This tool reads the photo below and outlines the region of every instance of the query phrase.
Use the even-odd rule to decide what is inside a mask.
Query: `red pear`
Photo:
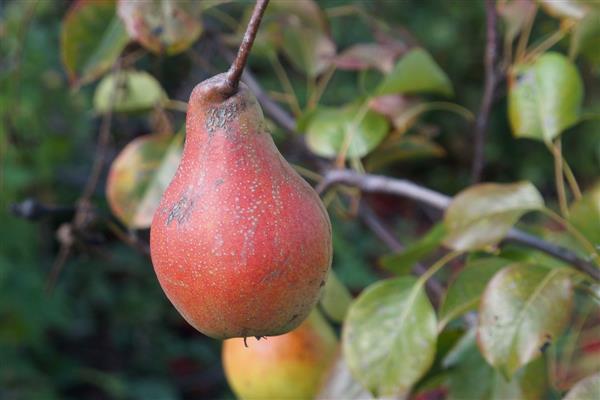
[[[278,151],[266,127],[262,111],[255,97],[242,82],[232,95],[223,89],[227,87],[226,74],[220,74],[197,85],[190,96],[186,125],[186,140],[180,166],[173,180],[164,194],[151,226],[151,254],[155,272],[166,295],[185,319],[202,333],[215,338],[280,335],[297,327],[308,315],[317,300],[328,273],[332,258],[331,227],[328,216],[316,192],[291,168]]]

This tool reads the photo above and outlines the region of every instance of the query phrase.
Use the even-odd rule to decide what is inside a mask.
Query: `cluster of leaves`
[[[342,354],[323,387],[322,398],[360,398],[416,395],[441,388],[451,398],[513,398],[538,399],[550,392],[557,396],[574,386],[567,399],[585,398],[597,388],[600,378],[593,348],[598,321],[598,284],[565,264],[538,253],[497,246],[525,213],[538,212],[568,227],[567,234],[536,225],[539,233],[589,259],[596,257],[600,236],[600,186],[593,186],[583,195],[561,153],[561,133],[589,118],[583,110],[584,86],[575,58],[581,56],[597,75],[599,66],[599,10],[592,4],[575,0],[562,3],[540,0],[538,5],[561,24],[536,47],[527,48],[538,4],[531,0],[500,0],[497,5],[504,24],[504,60],[508,91],[506,119],[515,138],[530,138],[545,144],[557,162],[557,181],[568,181],[575,201],[563,205],[563,218],[548,209],[536,187],[528,182],[476,185],[458,194],[446,210],[444,220],[402,252],[381,257],[381,266],[396,277],[371,283],[353,302],[344,284],[358,288],[379,279],[368,267],[365,251],[348,238],[351,224],[334,215],[335,270],[320,305],[332,321],[342,324]],[[448,127],[430,116],[452,120],[454,130],[467,130],[473,119],[463,87],[455,82],[431,53],[406,32],[373,15],[360,3],[322,9],[314,0],[272,1],[264,18],[251,61],[274,94],[293,113],[311,154],[361,172],[394,173],[395,166],[426,159],[430,166],[453,150],[442,143],[440,132]],[[148,228],[161,195],[179,163],[185,133],[166,111],[185,111],[185,103],[172,99],[165,86],[142,60],[149,53],[156,59],[203,58],[194,48],[212,20],[231,28],[220,36],[221,43],[238,46],[245,24],[232,20],[229,10],[248,20],[251,9],[221,1],[78,1],[69,6],[60,28],[60,57],[75,94],[69,95],[60,79],[60,102],[70,108],[72,136],[89,133],[84,111],[92,108],[100,118],[144,119],[151,128],[127,143],[111,163],[105,190],[110,211],[133,235]],[[149,340],[142,332],[168,320],[173,327],[181,323],[161,296],[147,261],[120,247],[115,248],[110,270],[97,271],[90,260],[86,269],[69,268],[43,322],[28,330],[26,315],[38,314],[43,300],[43,276],[35,266],[39,261],[31,255],[15,257],[30,265],[13,289],[36,297],[31,309],[0,310],[11,322],[6,326],[22,328],[30,337],[1,328],[2,334],[24,343],[39,341],[39,348],[51,348],[43,333],[52,329],[68,332],[69,315],[86,314],[82,327],[63,340],[74,343],[103,329],[90,314],[116,314],[115,332],[138,332],[113,339],[129,349],[136,340]],[[154,378],[116,377],[94,367],[75,375],[72,360],[64,360],[56,376],[67,388],[82,380],[116,397],[160,391],[163,398],[175,397],[172,386],[155,377],[174,373],[176,361],[189,362],[190,352],[207,364],[216,362],[214,344],[183,339],[166,329],[144,346],[162,348],[160,364],[142,356],[132,367]],[[453,274],[441,304],[433,306],[424,284],[444,266],[466,258],[463,267]],[[35,153],[33,162],[47,162],[39,171],[65,161],[75,149],[60,137]],[[415,263],[436,254],[442,246],[452,251],[433,264],[425,275],[415,279],[408,274]],[[9,185],[15,190],[2,199],[16,199],[37,180],[20,169],[4,175],[24,181]],[[77,294],[81,287],[95,288],[78,311],[67,312],[69,301],[59,293]],[[139,288],[127,288],[122,300],[111,286],[121,273],[139,281]],[[333,211],[346,210],[347,191],[332,191],[325,199]],[[547,49],[564,36],[569,37],[568,56]],[[44,180],[49,200],[69,198],[51,192],[53,173]],[[31,105],[30,113],[55,110],[41,99]],[[429,20],[433,4],[421,18],[417,7],[410,9],[416,23]],[[10,248],[22,255],[31,251],[30,243],[17,243]],[[9,372],[0,378],[9,388],[21,386]],[[34,236],[31,226],[18,225],[26,237]],[[42,374],[16,373],[33,381]],[[354,37],[346,31],[349,23],[358,27]],[[57,65],[57,54],[41,51]],[[479,12],[472,19],[479,24],[484,20]],[[15,149],[8,157],[25,157]],[[37,46],[53,48],[40,38]],[[32,128],[32,132],[44,132],[45,126]],[[509,136],[509,149],[517,145]],[[14,126],[29,127],[22,120]],[[446,170],[441,179],[453,175]],[[554,28],[556,20],[545,21]]]

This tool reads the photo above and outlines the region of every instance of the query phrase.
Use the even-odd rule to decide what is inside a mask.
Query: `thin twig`
[[[563,174],[563,165],[562,148],[560,139],[557,139],[556,144],[548,144],[549,148],[553,155],[554,161],[555,182],[561,213],[564,217],[568,217],[569,213]]]
[[[106,155],[106,150],[109,144],[113,113],[112,108],[110,108],[103,116],[97,142],[96,149],[91,172],[82,193],[77,202],[75,213],[72,222],[68,225],[72,232],[77,232],[85,228],[90,219],[91,199],[95,191],[104,167]],[[46,284],[47,291],[51,292],[59,276],[63,266],[70,256],[73,244],[72,240],[62,242],[58,255],[54,262],[49,274]],[[113,66],[112,73],[116,75],[116,80],[111,97],[111,105],[116,100],[119,84],[119,73],[121,66],[120,58]]]
[[[229,94],[235,93],[236,92],[245,67],[261,21],[269,1],[270,0],[257,0],[256,4],[249,22],[241,44],[236,57],[226,75],[226,83]]]
[[[384,176],[367,174],[359,174],[350,170],[330,170],[325,174],[324,178],[318,186],[318,190],[322,193],[332,186],[338,184],[343,184],[360,188],[364,192],[382,192],[410,198],[440,210],[444,209],[452,202],[450,197],[406,180],[397,179]],[[568,249],[553,244],[514,228],[505,236],[505,241],[519,244],[539,250],[555,258],[566,262],[578,270],[600,281],[600,270],[591,262],[580,257],[575,253]]]
[[[395,236],[377,215],[373,211],[370,207],[363,202],[360,208],[359,215],[363,221],[376,236],[394,252],[400,252],[404,250],[404,246],[397,240]],[[426,283],[426,287],[435,305],[439,305],[444,293],[444,288],[436,279],[429,279]],[[427,267],[420,263],[416,263],[412,271],[417,275],[422,275],[427,271]]]
[[[497,73],[498,44],[497,13],[494,0],[486,0],[486,15],[487,37],[484,60],[485,68],[485,76],[484,91],[480,110],[475,123],[474,130],[474,156],[472,166],[472,182],[476,183],[480,181],[485,163],[485,145],[490,113],[494,98],[494,92],[498,84]]]

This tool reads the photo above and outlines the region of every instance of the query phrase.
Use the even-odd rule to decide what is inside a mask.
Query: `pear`
[[[259,341],[249,340],[247,349],[242,339],[230,339],[223,342],[222,359],[227,379],[234,393],[242,400],[255,399],[310,399],[314,398],[328,369],[335,359],[337,348],[337,339],[332,329],[319,313],[314,311],[303,324],[289,333]]]
[[[294,329],[306,318],[318,299],[330,268],[332,255],[331,227],[328,215],[316,192],[295,172],[278,151],[267,129],[260,104],[243,82],[232,92],[228,86],[226,74],[219,74],[197,85],[190,96],[186,124],[186,140],[179,168],[163,196],[151,226],[151,257],[158,280],[168,298],[186,321],[202,333],[217,339],[254,336],[258,337],[279,335]]]

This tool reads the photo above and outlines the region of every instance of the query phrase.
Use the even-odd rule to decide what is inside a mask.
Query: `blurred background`
[[[0,399],[141,399],[234,398],[224,378],[220,358],[220,342],[205,337],[186,324],[163,295],[144,249],[148,230],[129,231],[112,215],[105,196],[107,171],[111,163],[127,143],[166,124],[175,132],[180,131],[186,114],[172,110],[113,115],[111,132],[98,184],[92,188],[91,209],[84,232],[74,233],[69,225],[92,169],[102,118],[92,103],[97,80],[74,88],[61,58],[61,28],[71,2],[62,0],[0,0]],[[376,40],[375,20],[390,28],[385,35],[406,46],[417,44],[428,50],[450,79],[456,92],[452,101],[475,113],[480,105],[484,79],[485,15],[482,1],[354,1],[326,0],[317,2],[326,14],[331,38],[338,54],[354,44]],[[251,2],[220,3],[196,16],[203,27],[198,39],[186,50],[175,55],[154,54],[131,42],[124,51],[134,59],[136,68],[147,71],[158,80],[170,99],[186,102],[194,84],[228,67],[222,48],[234,50],[245,24],[235,24],[244,19]],[[469,184],[473,151],[472,124],[456,114],[434,111],[423,116],[408,132],[417,139],[415,151],[405,150],[377,172],[409,179],[451,195]],[[531,180],[548,198],[555,198],[552,155],[539,142],[512,138],[506,115],[506,83],[501,83],[497,100],[491,113],[484,174],[485,181]],[[334,267],[342,281],[355,293],[387,273],[377,264],[380,257],[390,252],[351,210],[333,207]],[[577,62],[585,84],[584,110],[591,117],[567,131],[563,137],[564,154],[584,189],[592,185],[600,170],[600,121],[592,117],[600,114],[599,68],[581,59]],[[410,202],[386,196],[366,196],[371,207],[396,233],[401,242],[408,244],[430,227],[434,216]],[[286,70],[300,104],[305,104],[310,92],[303,73],[288,56],[276,52],[277,63],[261,53],[260,35],[256,51],[251,57],[249,67],[266,92],[282,92],[278,67]],[[363,95],[363,88],[376,78],[376,73],[348,70],[340,67],[333,75],[319,103],[336,106]],[[286,158],[311,170],[315,167],[296,154],[295,141],[273,122],[275,140]],[[557,29],[559,21],[539,12],[532,35],[535,40]],[[557,51],[567,52],[568,39],[555,45]]]

